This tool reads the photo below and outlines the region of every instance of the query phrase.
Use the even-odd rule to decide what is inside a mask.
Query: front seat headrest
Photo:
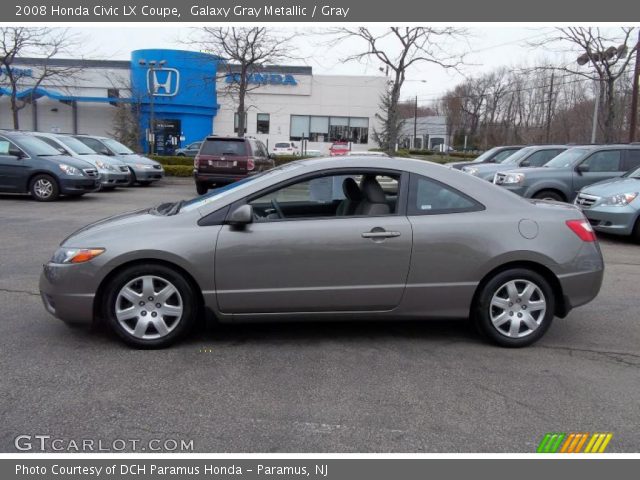
[[[363,178],[362,185],[362,191],[369,202],[374,203],[386,203],[386,196],[382,188],[375,178],[376,177],[368,176]]]
[[[363,199],[363,194],[358,185],[356,181],[353,178],[349,177],[343,180],[342,186],[343,192],[346,198],[353,201],[359,201]]]

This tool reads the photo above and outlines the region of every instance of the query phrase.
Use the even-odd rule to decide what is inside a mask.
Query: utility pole
[[[417,132],[417,123],[418,103],[418,98],[416,94],[415,98],[414,109],[414,125],[413,146],[414,150],[416,148]]]
[[[595,94],[595,101],[592,126],[591,143],[594,144],[596,143],[597,128],[598,122],[599,107],[600,101],[601,81],[600,79],[595,82],[596,89]]]
[[[550,85],[549,98],[547,114],[546,131],[546,143],[549,144],[550,140],[551,115],[552,109],[553,96],[554,84],[554,73],[552,70],[550,81]]]
[[[640,71],[640,31],[639,29],[638,37],[638,41],[636,45],[636,55],[634,72],[633,77],[632,102],[631,103],[629,127],[629,143],[634,142],[637,128],[639,83]]]

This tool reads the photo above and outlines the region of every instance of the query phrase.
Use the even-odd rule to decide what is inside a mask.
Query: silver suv
[[[602,181],[621,176],[627,171],[640,166],[640,145],[591,145],[572,148],[562,153],[547,163],[541,168],[523,168],[497,172],[493,180],[496,185],[500,185],[525,198],[547,199],[568,202],[572,202],[576,196],[578,191],[584,187]]]

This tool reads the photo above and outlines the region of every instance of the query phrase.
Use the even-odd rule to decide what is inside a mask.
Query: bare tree
[[[280,36],[264,27],[203,27],[190,43],[198,45],[202,50],[226,59],[224,72],[226,93],[235,97],[237,104],[236,114],[238,118],[237,131],[239,137],[243,137],[246,130],[246,98],[248,93],[262,86],[260,82],[251,82],[251,75],[269,65],[293,58],[291,42],[295,35]]]
[[[590,79],[596,82],[599,87],[599,97],[595,100],[603,103],[603,123],[604,140],[607,144],[616,140],[615,130],[616,114],[616,83],[626,72],[637,48],[639,48],[638,44],[632,39],[633,27],[621,27],[617,29],[592,27],[568,27],[556,29],[557,34],[546,41],[556,41],[573,44],[579,54],[577,61],[579,65],[586,66],[587,70],[576,67],[567,66],[560,68],[564,71]]]
[[[0,27],[0,83],[8,87],[14,128],[19,130],[19,111],[27,105],[35,100],[33,91],[45,83],[54,83],[64,79],[65,83],[80,71],[82,67],[74,66],[59,66],[50,61],[56,56],[70,52],[79,42],[80,38],[66,29],[39,27]],[[39,61],[35,68],[28,69],[14,68],[16,58],[30,55],[37,57]],[[20,89],[31,88],[31,94],[23,98],[19,98]]]
[[[383,127],[385,135],[379,136],[387,141],[381,148],[388,152],[394,152],[398,140],[401,123],[398,108],[401,90],[406,78],[407,70],[419,63],[429,63],[438,65],[444,68],[456,68],[462,61],[462,55],[452,55],[446,51],[446,41],[464,35],[465,30],[454,28],[416,27],[391,27],[387,29],[373,30],[365,27],[353,28],[344,27],[332,30],[336,40],[331,41],[334,45],[340,42],[357,40],[364,41],[363,51],[347,56],[343,61],[353,61],[376,60],[382,64],[382,68],[390,77],[389,91],[381,105],[386,111],[383,116],[386,123]]]

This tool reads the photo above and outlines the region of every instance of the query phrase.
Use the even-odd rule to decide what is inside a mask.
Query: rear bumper
[[[601,232],[622,235],[631,235],[640,212],[631,206],[619,207],[596,207],[582,210],[584,214],[590,222],[594,230]]]
[[[249,175],[245,173],[231,173],[227,174],[219,173],[204,173],[194,170],[193,174],[195,182],[204,184],[213,185],[215,184],[220,185],[224,185],[228,184],[247,178]]]
[[[79,178],[61,178],[59,181],[61,194],[70,195],[94,192],[100,188],[101,177],[92,178],[81,177]]]
[[[563,316],[567,314],[574,308],[578,307],[587,303],[594,299],[599,293],[602,283],[604,270],[596,270],[598,271],[584,272],[564,275],[559,277],[564,297],[565,311]]]

